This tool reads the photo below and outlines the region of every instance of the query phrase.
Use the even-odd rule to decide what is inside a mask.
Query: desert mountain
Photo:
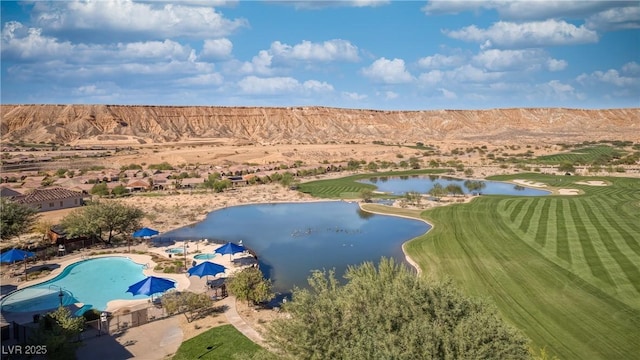
[[[156,143],[223,139],[241,143],[279,144],[380,141],[389,143],[426,142],[433,140],[467,140],[524,141],[529,139],[570,142],[599,139],[640,141],[640,108],[589,110],[557,108],[533,108],[476,110],[382,111],[317,107],[286,107],[280,108],[256,107],[151,106],[91,105],[1,105],[1,141],[50,142],[72,144],[80,142],[98,144],[104,142]]]

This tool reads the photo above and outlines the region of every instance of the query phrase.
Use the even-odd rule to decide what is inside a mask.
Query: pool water
[[[466,194],[471,192],[464,186],[465,179],[461,179],[437,176],[432,176],[413,175],[411,176],[373,177],[369,179],[358,180],[358,182],[375,185],[378,191],[386,192],[395,195],[403,195],[409,192],[428,193],[433,187],[437,183],[445,187],[450,184],[459,185]],[[552,193],[549,191],[529,188],[504,182],[481,180],[486,185],[480,192],[485,195],[504,195],[527,196],[544,196]]]
[[[198,254],[194,256],[194,259],[201,260],[207,260],[212,259],[218,254],[212,253],[201,253],[203,254]]]
[[[166,253],[177,254],[182,254],[184,253],[184,249],[182,248],[170,248],[165,250]]]
[[[48,310],[57,308],[60,304],[60,290],[62,290],[62,304],[65,306],[80,302],[95,309],[105,310],[108,302],[115,299],[124,299],[128,300],[149,298],[144,295],[134,295],[126,292],[129,286],[145,278],[143,271],[144,265],[135,263],[131,259],[123,257],[102,257],[104,258],[87,259],[68,266],[56,277],[43,283],[27,287],[8,295],[1,301],[2,311],[13,312],[27,312]]]
[[[378,262],[382,256],[392,257],[399,262],[406,262],[401,246],[404,242],[425,233],[429,228],[429,224],[418,220],[374,214],[362,211],[357,204],[341,201],[324,202],[260,204],[236,206],[214,211],[199,223],[165,233],[163,236],[181,240],[199,238],[217,239],[220,243],[227,241],[238,243],[242,240],[243,244],[257,253],[260,266],[265,275],[273,281],[274,290],[280,292],[289,292],[294,286],[306,287],[311,270],[336,269],[336,277],[341,280],[348,265],[358,265],[366,261]]]

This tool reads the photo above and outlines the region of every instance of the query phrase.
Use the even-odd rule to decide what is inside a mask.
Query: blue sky
[[[41,1],[1,2],[2,37],[1,42],[1,103],[122,104],[234,106],[322,106],[395,110],[470,109],[529,107],[612,108],[640,106],[640,2],[609,1],[263,1]]]

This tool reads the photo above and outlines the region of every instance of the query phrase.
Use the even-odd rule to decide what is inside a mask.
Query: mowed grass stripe
[[[571,217],[567,222],[573,220],[584,257],[589,267],[591,274],[595,277],[611,285],[614,285],[613,281],[607,271],[599,256],[598,252],[591,241],[591,237],[581,217],[582,216],[578,210],[576,205],[577,201],[570,201],[569,205]]]
[[[570,210],[567,199],[558,200],[559,204],[556,207],[556,231],[557,235],[556,246],[556,255],[557,257],[566,261],[570,264],[572,263],[572,255],[579,259],[578,263],[581,264],[583,259],[585,264],[586,262],[583,256],[578,255],[582,254],[582,250],[576,247],[572,250],[570,247],[570,240],[568,236],[569,230],[573,230],[570,232],[575,235],[576,231],[573,222],[567,222],[565,218],[566,214],[570,214]],[[579,239],[573,239],[572,244],[579,244]]]
[[[509,219],[510,219],[512,223],[515,223],[517,218],[522,213],[522,209],[525,205],[526,199],[518,199],[513,202],[515,203],[513,209],[511,212]]]
[[[549,211],[551,200],[545,198],[543,199],[538,199],[539,205],[536,207],[535,218],[531,219],[534,224],[537,222],[537,227],[533,236],[537,244],[544,248],[548,237],[547,232],[547,227],[549,223]]]
[[[633,359],[633,345],[640,316],[637,310],[629,309],[629,316],[622,319],[612,318],[612,314],[627,306],[605,292],[549,261],[537,251],[519,238],[507,215],[494,210],[500,206],[500,199],[478,198],[469,204],[440,207],[424,212],[434,227],[428,234],[407,244],[407,252],[428,274],[435,266],[438,275],[454,279],[465,292],[475,295],[490,296],[496,303],[501,313],[533,339],[535,348],[544,346],[549,351],[563,359]]]
[[[531,224],[532,217],[535,211],[534,199],[524,199],[525,205],[521,210],[521,213],[518,219],[518,226],[522,232],[526,234]]]
[[[548,201],[548,206],[542,211],[541,219],[546,223],[544,234],[540,229],[537,236],[545,236],[544,254],[548,254],[548,257],[557,257],[558,241],[558,227],[556,214],[557,212],[557,207],[559,200],[555,198],[550,198]]]
[[[619,236],[606,220],[594,212],[591,206],[584,206],[584,210],[595,226],[597,232],[598,232],[600,241],[603,243],[607,251],[608,256],[601,254],[601,258],[611,257],[619,267],[620,270],[617,270],[612,268],[613,264],[608,265],[609,271],[619,287],[624,287],[629,284],[633,286],[638,294],[640,291],[640,270],[634,264],[616,244],[614,237]],[[617,274],[621,271],[625,274]],[[604,263],[611,263],[610,260]]]
[[[629,249],[640,259],[640,230],[630,228],[634,221],[640,221],[640,219],[636,219],[631,221],[622,222],[620,214],[615,212],[606,202],[597,199],[593,199],[594,202],[601,211],[600,213],[606,216],[609,226],[620,234],[620,238],[624,241]],[[640,261],[636,262],[640,264]]]

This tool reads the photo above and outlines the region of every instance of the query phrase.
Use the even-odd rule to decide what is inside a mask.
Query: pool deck
[[[220,245],[201,242],[190,242],[186,244],[179,242],[165,247],[151,247],[145,244],[131,246],[131,254],[128,246],[105,249],[114,253],[101,255],[87,255],[97,250],[86,250],[29,265],[29,269],[45,266],[56,267],[45,277],[25,282],[18,277],[2,278],[0,299],[13,291],[44,282],[56,277],[68,266],[79,261],[101,257],[120,256],[128,257],[134,262],[147,265],[143,272],[146,276],[153,275],[172,279],[177,282],[176,289],[180,291],[186,290],[198,293],[207,291],[206,279],[184,273],[178,274],[156,273],[153,269],[156,265],[149,255],[137,254],[132,252],[144,251],[161,255],[168,258],[167,248],[186,247],[187,251],[186,260],[189,267],[194,262],[210,261],[223,265],[228,269],[223,276],[227,276],[247,266],[251,266],[258,262],[248,253],[232,255],[216,255],[213,259],[198,260],[192,257],[200,253],[212,253]],[[91,334],[83,340],[83,346],[77,350],[77,359],[110,358],[127,359],[131,358],[150,359],[168,359],[176,352],[183,340],[183,334],[176,315],[140,326],[130,328],[121,334],[96,336],[98,334]],[[251,340],[264,346],[263,337],[239,316],[236,309],[236,301],[232,295],[217,303],[228,306],[225,315],[230,323]],[[108,302],[106,311],[113,312],[119,309],[145,307],[149,299],[133,300],[119,299]],[[21,324],[32,323],[34,315],[43,311],[23,313],[2,313],[2,323],[14,321]],[[184,254],[171,254],[175,260],[184,259]],[[73,311],[79,309],[82,304],[75,304],[68,307]]]

